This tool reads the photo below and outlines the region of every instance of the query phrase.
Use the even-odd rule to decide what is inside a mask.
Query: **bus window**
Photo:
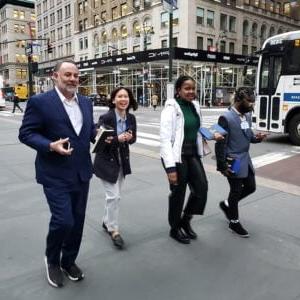
[[[286,60],[284,74],[287,75],[295,75],[300,73],[300,63],[299,65],[300,57],[300,47],[297,47],[293,45],[288,47],[286,55]]]
[[[276,89],[278,84],[279,79],[281,74],[282,68],[282,57],[274,57],[274,69],[273,76],[274,74],[273,81],[273,85],[274,93]]]
[[[260,79],[260,89],[259,93],[262,94],[266,94],[267,90],[268,90],[269,74],[269,61],[270,63],[269,57],[264,56],[266,57],[263,58]]]

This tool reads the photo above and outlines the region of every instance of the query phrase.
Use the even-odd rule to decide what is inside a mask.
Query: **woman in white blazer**
[[[201,159],[203,155],[203,144],[206,143],[199,132],[201,124],[201,115],[199,103],[195,100],[195,82],[193,78],[189,76],[180,76],[175,83],[175,99],[168,99],[161,114],[160,133],[161,150],[160,152],[163,165],[168,177],[170,185],[168,220],[171,228],[169,235],[180,243],[189,244],[191,239],[196,239],[197,235],[191,226],[190,222],[194,214],[203,215],[207,199],[208,183]],[[186,204],[184,208],[185,195],[187,185],[191,191]],[[214,139],[224,139],[221,135],[216,133]]]

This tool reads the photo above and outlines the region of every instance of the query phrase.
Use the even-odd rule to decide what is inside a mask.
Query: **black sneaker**
[[[84,275],[80,268],[74,263],[69,267],[63,268],[65,267],[61,267],[61,269],[70,280],[75,281],[79,281],[83,279],[84,277]]]
[[[63,274],[59,266],[48,264],[47,257],[45,257],[45,261],[47,277],[48,283],[52,286],[58,288],[63,286]]]
[[[229,211],[229,207],[227,206],[226,205],[224,201],[221,201],[219,204],[220,209],[222,210],[224,214],[228,221],[230,221]]]
[[[230,222],[229,225],[229,230],[230,230],[235,233],[241,237],[245,238],[249,237],[249,233],[244,229],[240,222]]]

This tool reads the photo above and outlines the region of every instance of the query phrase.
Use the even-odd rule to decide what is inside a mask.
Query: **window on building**
[[[212,11],[208,10],[207,13],[207,26],[212,27],[214,27],[214,11]]]
[[[55,23],[55,15],[56,14],[52,13],[50,15],[50,25],[54,25]]]
[[[144,8],[148,8],[151,7],[151,1],[153,0],[144,0]]]
[[[227,15],[224,14],[220,14],[220,29],[224,31],[227,31]]]
[[[249,5],[250,5],[250,0],[244,0],[244,4]]]
[[[21,33],[25,33],[25,25],[19,25],[19,32]]]
[[[269,36],[270,37],[274,36],[275,34],[275,28],[274,27],[270,27]]]
[[[53,8],[54,6],[54,0],[50,0],[50,8]]]
[[[98,8],[99,6],[99,0],[94,0],[94,8]]]
[[[63,38],[63,29],[64,28],[60,27],[57,29],[57,39],[60,40]]]
[[[103,5],[106,4],[106,0],[101,0],[101,4]]]
[[[31,13],[30,15],[30,19],[33,21],[36,21],[36,17],[35,13]]]
[[[18,10],[14,10],[13,12],[13,16],[14,18],[18,18],[19,14]]]
[[[219,52],[226,53],[226,42],[222,40],[221,42],[220,40],[220,43]]]
[[[42,22],[43,21],[39,20],[37,22],[37,27],[38,31],[41,31],[42,29]]]
[[[83,26],[84,30],[86,30],[88,26],[88,20],[86,17],[83,21]]]
[[[173,47],[177,47],[178,45],[178,39],[179,38],[175,37],[173,39]]]
[[[83,2],[83,11],[86,12],[88,8],[88,2],[89,1],[85,0]]]
[[[84,39],[84,48],[87,49],[88,47],[88,39],[86,36]]]
[[[51,30],[53,31],[50,31],[50,41],[53,42],[56,40],[55,30]]]
[[[123,26],[122,24],[120,32],[121,33],[121,37],[122,39],[126,39],[128,34],[127,32],[127,28],[124,24]]]
[[[27,77],[27,70],[25,69],[21,69],[17,68],[16,71],[16,79],[18,79],[25,80]]]
[[[251,55],[255,55],[253,54],[257,51],[257,47],[256,46],[252,46],[251,49]]]
[[[95,34],[94,37],[94,47],[98,48],[100,43],[99,35],[97,34]]]
[[[234,42],[230,42],[229,45],[229,52],[230,54],[234,54],[235,50],[235,46]]]
[[[197,7],[196,16],[196,23],[202,25],[204,25],[204,9],[202,8]]]
[[[280,2],[276,2],[275,7],[275,13],[280,14],[281,12],[281,3]]]
[[[162,14],[161,12],[161,28],[166,28],[168,27],[169,15],[167,12],[163,12]]]
[[[48,7],[47,2],[47,0],[43,0],[43,11],[47,11]]]
[[[48,16],[44,17],[44,21],[43,19],[44,23],[44,29],[47,29],[48,27]]]
[[[161,48],[167,48],[168,47],[168,43],[167,39],[163,39],[162,41],[161,39]]]
[[[83,3],[82,2],[78,4],[78,14],[81,15],[83,14]]]
[[[140,31],[141,31],[140,25],[138,21],[135,21],[133,24],[133,36],[136,37],[140,35]]]
[[[269,10],[272,12],[274,12],[274,1],[272,0],[267,1],[269,2]]]
[[[236,32],[236,17],[233,16],[229,16],[229,31],[232,32]]]
[[[285,2],[284,5],[284,10],[283,8],[284,12],[283,10],[284,15],[290,16],[291,12],[291,6],[290,2]]]
[[[119,16],[118,11],[118,7],[116,6],[117,7],[113,7],[112,10],[112,19],[114,20],[118,18]]]
[[[57,22],[61,22],[62,20],[62,9],[59,9],[57,12]]]
[[[41,13],[41,4],[37,4],[37,14],[40,15]]]
[[[264,23],[261,27],[260,38],[263,40],[267,39],[266,38],[266,26]]]
[[[98,15],[94,15],[94,26],[99,26],[101,24],[99,15],[97,14]]]
[[[243,45],[242,48],[242,55],[248,55],[248,45]]]
[[[25,18],[25,12],[23,11],[19,11],[19,18],[22,20],[26,19]]]
[[[261,0],[261,4],[260,7],[265,10],[266,8],[266,0]]]
[[[101,39],[103,44],[106,44],[107,42],[107,32],[105,31],[103,31],[101,35]]]
[[[65,8],[65,18],[69,18],[71,15],[71,5],[69,4],[70,5],[66,5]]]
[[[127,3],[123,3],[122,5],[121,3],[121,15],[122,17],[127,15],[128,11],[128,8]]]
[[[116,28],[113,28],[112,31],[112,39],[114,42],[117,41],[118,37],[118,33]]]
[[[18,33],[19,31],[19,25],[18,24],[14,24],[14,32]]]
[[[249,36],[249,22],[246,20],[244,20],[243,25],[243,36],[245,37]]]
[[[254,5],[255,7],[259,7],[260,3],[260,0],[254,0]]]
[[[197,49],[199,50],[203,50],[204,48],[203,41],[203,37],[198,36],[197,39]]]
[[[71,35],[71,24],[66,24],[65,27],[65,35],[66,37],[70,37]]]
[[[208,38],[207,41],[207,50],[210,50],[211,47],[213,47],[213,39],[212,38]]]
[[[79,21],[78,24],[78,28],[79,32],[83,31],[83,21]]]
[[[79,41],[79,49],[82,50],[83,48],[83,38],[80,38]]]
[[[252,24],[251,35],[253,38],[257,38],[258,34],[258,27],[257,23],[253,22],[255,23]]]
[[[102,11],[101,14],[101,20],[104,22],[108,21],[107,20],[107,12],[106,11]]]

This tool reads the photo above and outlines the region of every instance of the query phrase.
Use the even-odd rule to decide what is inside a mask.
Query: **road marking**
[[[274,163],[293,156],[296,155],[290,152],[271,152],[273,153],[269,153],[256,157],[255,156],[252,160],[253,164],[256,169],[266,165]]]
[[[158,147],[160,146],[160,142],[158,141],[147,139],[137,137],[137,141],[135,141],[139,144],[143,144],[149,146]]]
[[[156,140],[159,140],[160,138],[160,136],[155,134],[146,133],[144,132],[139,132],[138,130],[137,135],[139,137],[144,137]]]

